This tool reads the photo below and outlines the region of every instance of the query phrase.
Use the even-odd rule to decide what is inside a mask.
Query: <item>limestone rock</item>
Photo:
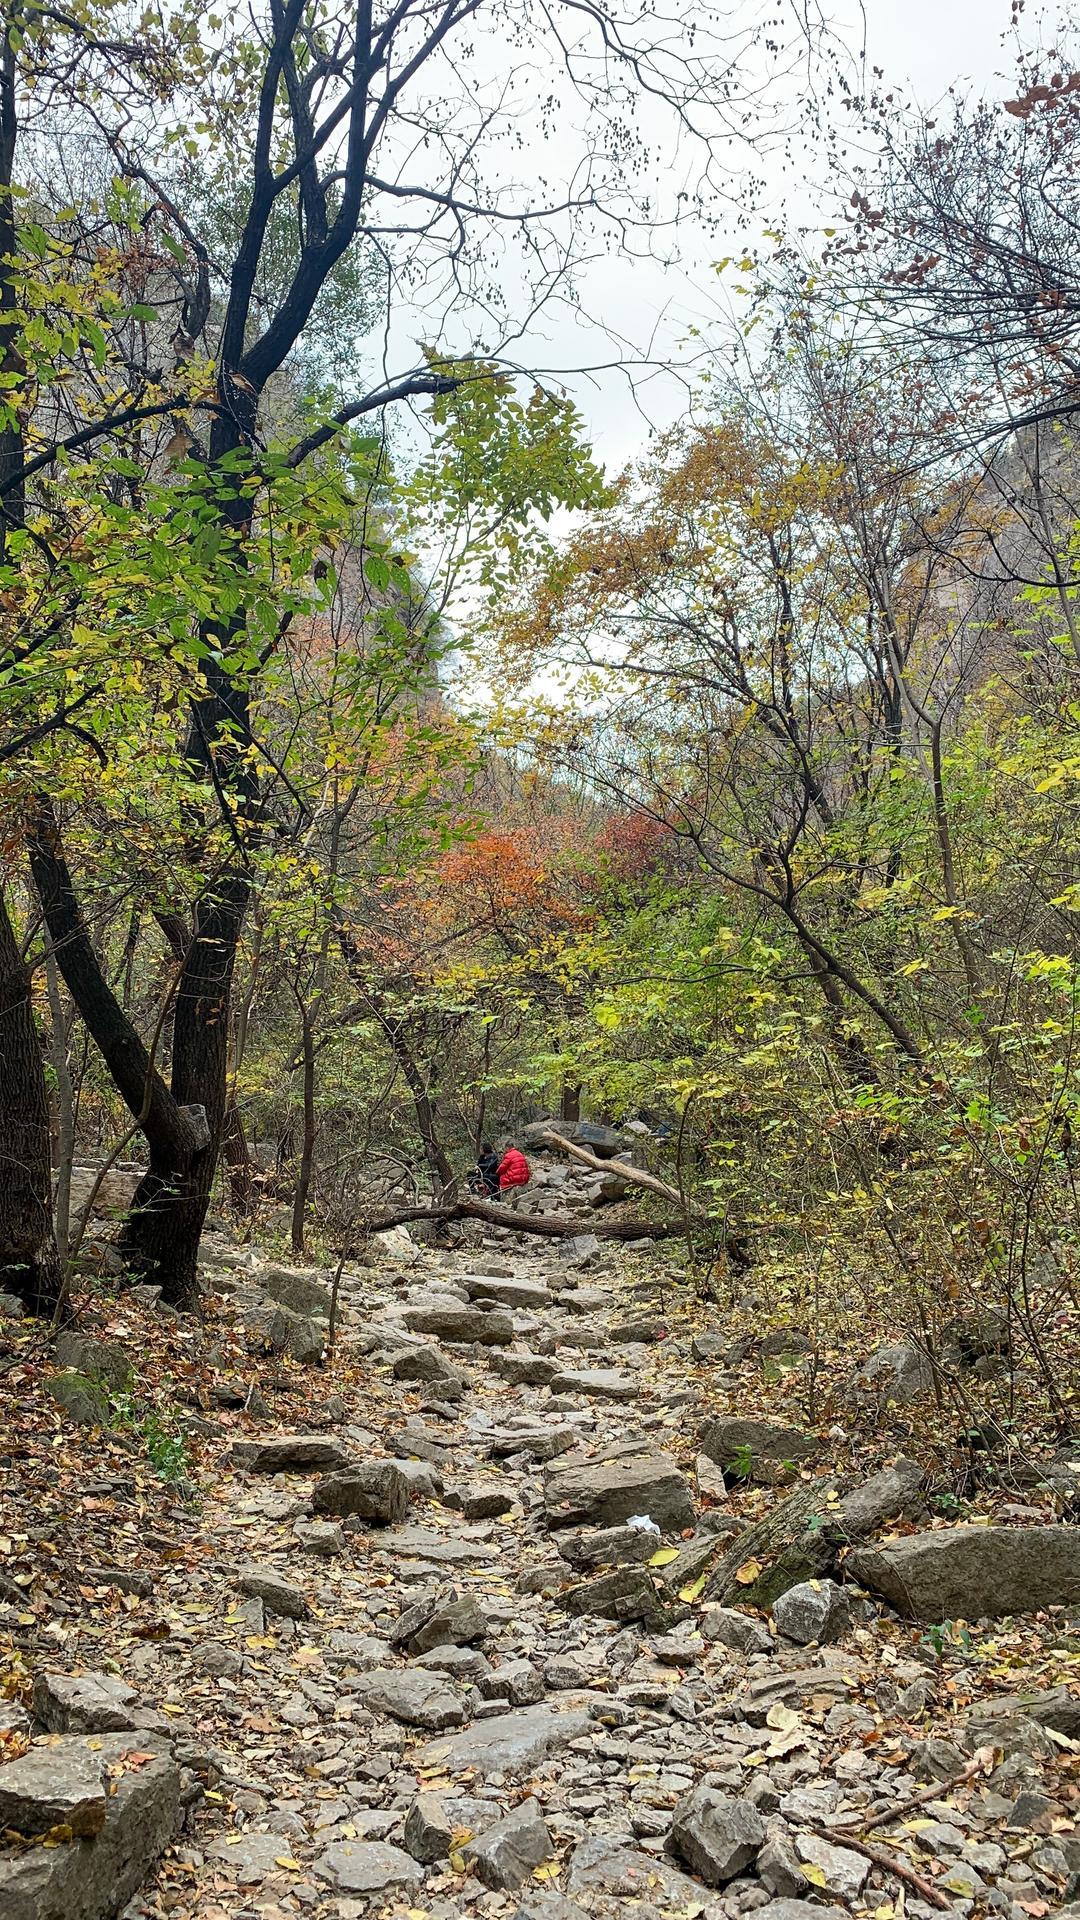
[[[398,1889],[411,1890],[419,1886],[423,1878],[422,1868],[407,1852],[386,1842],[341,1840],[331,1845],[314,1863],[314,1872],[340,1893],[362,1895],[388,1894]]]
[[[118,1391],[125,1389],[132,1382],[133,1368],[127,1352],[119,1343],[96,1338],[73,1331],[65,1331],[58,1335],[54,1349],[56,1360],[60,1366],[75,1371]]]
[[[76,1751],[84,1756],[101,1797],[102,1817],[92,1838],[78,1839],[54,1849],[36,1848],[11,1855],[0,1852],[0,1912],[5,1920],[114,1920],[150,1873],[164,1847],[172,1840],[180,1820],[180,1771],[167,1750],[156,1750],[136,1768],[127,1763],[133,1745],[130,1735],[116,1734],[66,1740],[31,1753],[47,1755],[55,1787],[61,1767],[67,1771],[68,1793],[78,1798]],[[15,1796],[15,1770],[31,1758],[29,1754],[0,1768],[3,1792]],[[0,1793],[0,1826],[18,1826]],[[100,1785],[107,1771],[112,1790],[106,1794]]]
[[[396,1525],[404,1519],[409,1507],[409,1481],[395,1462],[378,1460],[365,1463],[326,1476],[318,1481],[313,1492],[312,1505],[315,1512],[340,1516],[355,1515],[363,1520],[385,1526]]]
[[[847,1595],[837,1583],[828,1578],[797,1583],[773,1601],[772,1615],[779,1632],[798,1645],[804,1646],[814,1642],[823,1645],[838,1638],[850,1623],[850,1610]]]
[[[865,1586],[882,1595],[898,1612],[923,1623],[960,1618],[971,1620],[1026,1613],[1056,1604],[1071,1605],[1080,1600],[1080,1528],[1059,1526],[1021,1528],[961,1526],[913,1535],[879,1549],[863,1549],[850,1556],[846,1568]]]
[[[107,1394],[102,1384],[76,1371],[69,1370],[56,1375],[46,1383],[49,1396],[78,1424],[91,1427],[103,1424],[109,1413]]]
[[[395,1356],[392,1366],[394,1378],[407,1383],[413,1382],[436,1385],[442,1396],[451,1401],[463,1399],[466,1388],[465,1378],[436,1347],[419,1346],[406,1349]]]
[[[88,1672],[76,1677],[51,1672],[37,1674],[33,1689],[33,1708],[36,1719],[51,1733],[72,1734],[92,1734],[130,1731],[137,1725],[131,1710],[137,1698],[133,1689],[116,1677],[105,1673]]]
[[[694,1511],[689,1486],[673,1459],[660,1452],[641,1451],[596,1458],[580,1453],[567,1455],[548,1468],[544,1481],[545,1509],[549,1526],[611,1526],[623,1523],[633,1516],[648,1515],[663,1532],[680,1532],[694,1523]]]
[[[915,1346],[905,1341],[877,1349],[863,1364],[855,1374],[851,1389],[857,1396],[880,1397],[900,1405],[911,1404],[933,1389],[933,1368],[928,1358]]]
[[[575,1850],[568,1864],[565,1883],[568,1895],[586,1898],[595,1892],[630,1901],[646,1902],[654,1908],[662,1900],[677,1910],[697,1912],[701,1904],[701,1885],[661,1856],[648,1853],[613,1835],[596,1834],[583,1841]]]
[[[820,1453],[820,1443],[814,1436],[762,1419],[724,1417],[711,1421],[701,1436],[700,1450],[726,1473],[735,1473],[740,1478],[753,1480],[762,1476],[762,1471],[782,1466],[789,1462],[796,1464],[813,1459]]]
[[[555,1305],[550,1290],[541,1283],[519,1278],[505,1278],[468,1274],[461,1278],[471,1300],[542,1312]]]
[[[901,1457],[842,1498],[830,1516],[829,1525],[839,1531],[846,1540],[855,1541],[875,1532],[881,1527],[910,1512],[919,1502],[923,1477],[922,1469],[916,1461]]]
[[[514,1338],[513,1323],[508,1314],[478,1305],[449,1304],[406,1307],[403,1317],[405,1324],[411,1331],[429,1334],[452,1343],[509,1346]]]
[[[699,1629],[704,1639],[716,1641],[732,1650],[746,1654],[770,1652],[774,1645],[767,1629],[758,1621],[736,1609],[717,1605],[709,1605],[702,1610],[699,1621]]]
[[[259,1288],[278,1304],[303,1316],[313,1315],[329,1320],[331,1306],[331,1291],[325,1276],[318,1269],[298,1269],[273,1265],[258,1270],[254,1277]]]
[[[355,1685],[355,1696],[371,1709],[405,1724],[432,1731],[461,1726],[467,1717],[464,1699],[440,1674],[418,1669],[375,1668],[366,1673]]]
[[[575,1570],[582,1571],[610,1565],[645,1564],[656,1549],[656,1535],[643,1529],[619,1526],[592,1531],[559,1534],[555,1543],[560,1554]]]
[[[259,1598],[270,1613],[297,1620],[306,1618],[309,1611],[307,1599],[299,1586],[281,1576],[275,1569],[258,1566],[246,1566],[237,1573],[237,1584],[242,1592]]]
[[[861,1855],[848,1848],[833,1844],[815,1835],[797,1834],[794,1845],[799,1858],[806,1865],[818,1868],[824,1876],[824,1890],[846,1901],[854,1901],[861,1893],[871,1871],[871,1862]]]
[[[707,1885],[720,1887],[752,1865],[766,1839],[766,1828],[758,1811],[745,1800],[732,1799],[709,1787],[698,1785],[676,1805],[668,1845]]]
[[[668,1614],[646,1567],[621,1567],[600,1575],[595,1579],[570,1589],[562,1598],[562,1605],[574,1616],[587,1616],[626,1621],[641,1620],[651,1625],[662,1626],[668,1624]]]
[[[421,1603],[407,1610],[401,1617],[390,1638],[392,1647],[405,1647],[410,1654],[420,1655],[438,1646],[450,1644],[466,1646],[476,1644],[488,1638],[490,1634],[489,1622],[474,1597],[470,1595],[460,1597],[455,1595],[436,1605]]]
[[[592,1726],[588,1713],[580,1711],[561,1712],[546,1706],[536,1706],[489,1718],[454,1736],[428,1744],[421,1752],[421,1764],[443,1764],[451,1773],[473,1769],[482,1777],[492,1773],[527,1774],[550,1755],[583,1736]]]
[[[558,1362],[548,1357],[528,1351],[492,1351],[489,1362],[491,1370],[514,1385],[548,1385],[559,1369]]]
[[[405,1822],[404,1839],[406,1848],[413,1858],[426,1866],[447,1857],[455,1835],[467,1830],[474,1836],[483,1833],[500,1820],[500,1808],[494,1803],[462,1795],[445,1795],[433,1792],[422,1792],[412,1804]]]
[[[48,1833],[53,1827],[66,1826],[77,1838],[95,1836],[104,1827],[107,1810],[103,1763],[84,1741],[73,1740],[57,1744],[32,1746],[26,1754],[0,1767],[0,1831],[10,1829],[26,1838]]]
[[[234,1441],[230,1454],[236,1465],[251,1473],[298,1473],[326,1472],[347,1467],[351,1458],[349,1450],[342,1441],[321,1435],[302,1435],[281,1434],[264,1438]]]
[[[640,1391],[639,1383],[634,1376],[612,1367],[580,1370],[569,1370],[554,1374],[550,1383],[553,1392],[560,1393],[578,1394],[591,1398],[627,1401],[637,1398]]]
[[[477,1876],[486,1887],[495,1890],[514,1890],[525,1882],[535,1868],[543,1864],[553,1853],[551,1838],[537,1802],[527,1798],[485,1832],[463,1848],[464,1858],[474,1866]]]

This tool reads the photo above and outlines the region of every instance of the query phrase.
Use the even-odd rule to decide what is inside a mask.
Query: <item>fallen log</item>
[[[828,1478],[801,1485],[760,1520],[743,1531],[715,1566],[707,1584],[708,1600],[725,1603],[735,1599],[754,1606],[767,1607],[786,1590],[800,1581],[824,1577],[834,1567],[838,1551],[822,1522],[828,1511],[828,1494],[836,1489],[836,1479]]]
[[[638,1185],[656,1193],[680,1207],[684,1204],[682,1196],[677,1189],[658,1177],[621,1159],[603,1160],[585,1148],[570,1142],[553,1129],[548,1129],[543,1136],[545,1144],[554,1145],[577,1160],[605,1174],[614,1174],[626,1182]]]
[[[575,1218],[550,1214],[525,1214],[468,1196],[444,1204],[403,1208],[365,1223],[364,1232],[369,1234],[420,1221],[446,1223],[473,1218],[520,1233],[551,1237],[569,1237],[590,1233],[601,1239],[627,1240],[678,1237],[685,1233],[685,1225],[678,1222],[657,1222],[638,1219],[615,1221]]]

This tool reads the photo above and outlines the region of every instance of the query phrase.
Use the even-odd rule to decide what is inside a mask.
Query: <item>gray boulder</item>
[[[0,1852],[0,1912],[5,1920],[114,1920],[147,1877],[178,1828],[180,1817],[180,1769],[163,1747],[136,1768],[130,1765],[131,1737],[125,1734],[69,1738],[1,1767],[0,1825],[26,1832],[35,1802],[40,1810],[33,1831],[47,1832],[54,1810],[68,1826],[81,1805],[92,1835],[54,1848]],[[34,1754],[46,1756],[46,1769],[31,1779],[23,1769]],[[20,1777],[28,1800],[20,1807]],[[102,1785],[108,1773],[109,1791]]]
[[[402,1317],[410,1331],[429,1334],[451,1343],[509,1346],[514,1338],[513,1323],[508,1314],[476,1304],[458,1305],[448,1303],[407,1307]]]
[[[273,1568],[247,1566],[238,1571],[237,1584],[242,1592],[259,1598],[270,1612],[279,1616],[298,1620],[306,1618],[309,1611],[307,1599],[300,1587],[282,1576]]]
[[[464,1857],[475,1869],[477,1876],[488,1889],[509,1891],[521,1886],[535,1869],[552,1856],[553,1845],[538,1803],[533,1799],[527,1799],[463,1848]]]
[[[827,1578],[797,1583],[776,1598],[772,1607],[772,1615],[778,1630],[787,1639],[801,1646],[815,1642],[823,1645],[838,1638],[850,1624],[850,1609],[847,1595],[837,1583]]]
[[[610,1159],[624,1149],[627,1143],[620,1133],[601,1123],[581,1120],[569,1121],[553,1119],[531,1123],[525,1127],[522,1137],[527,1148],[542,1149],[551,1146],[546,1137],[550,1131],[574,1145],[582,1146],[599,1158]]]
[[[552,1359],[529,1351],[524,1352],[512,1351],[494,1351],[488,1360],[492,1370],[513,1385],[547,1385],[559,1370],[559,1363]]]
[[[580,1617],[593,1617],[625,1621],[641,1620],[659,1628],[669,1624],[670,1612],[657,1593],[647,1568],[628,1566],[615,1569],[569,1590],[560,1602],[570,1614]]]
[[[116,1676],[94,1671],[74,1676],[44,1671],[36,1676],[33,1687],[33,1708],[35,1717],[48,1732],[64,1734],[91,1734],[131,1731],[137,1725],[132,1710],[138,1700],[135,1691]]]
[[[656,1549],[656,1537],[652,1532],[626,1526],[615,1526],[592,1531],[559,1534],[555,1543],[562,1558],[578,1572],[604,1566],[646,1563]]]
[[[881,1398],[901,1405],[913,1403],[933,1389],[933,1368],[929,1360],[917,1347],[907,1342],[900,1342],[877,1349],[856,1372],[851,1388],[856,1397]]]
[[[667,1845],[709,1886],[722,1886],[752,1865],[766,1840],[766,1828],[761,1816],[749,1802],[730,1798],[711,1788],[700,1785],[682,1798],[675,1809]]]
[[[590,1894],[598,1893],[622,1900],[645,1903],[655,1912],[661,1902],[679,1911],[697,1913],[701,1905],[701,1884],[660,1856],[651,1854],[614,1835],[600,1833],[587,1838],[573,1852],[566,1871],[566,1887],[568,1895],[584,1897],[591,1908]]]
[[[694,1523],[694,1507],[688,1483],[671,1457],[661,1452],[626,1450],[614,1456],[595,1458],[583,1453],[569,1453],[547,1468],[544,1480],[545,1511],[549,1527],[615,1526],[637,1515],[647,1515],[664,1532],[680,1532]]]
[[[73,1331],[65,1331],[58,1335],[54,1348],[57,1363],[62,1367],[71,1369],[118,1391],[129,1386],[133,1376],[132,1364],[124,1348],[116,1342],[96,1338]]]
[[[319,1435],[298,1435],[283,1434],[264,1438],[234,1441],[230,1454],[234,1463],[246,1471],[256,1473],[298,1473],[325,1472],[346,1467],[350,1459],[349,1449],[339,1440]]]
[[[552,1754],[586,1734],[593,1724],[587,1711],[560,1712],[547,1706],[535,1706],[487,1719],[456,1735],[428,1744],[418,1757],[422,1765],[439,1763],[453,1773],[474,1769],[480,1778],[492,1774],[527,1774]]]
[[[413,1858],[426,1866],[447,1857],[456,1836],[467,1832],[471,1838],[486,1831],[500,1820],[501,1811],[497,1804],[465,1796],[447,1796],[432,1792],[423,1792],[414,1801],[407,1816],[404,1829],[405,1847]]]
[[[404,1519],[409,1508],[410,1490],[408,1479],[394,1461],[372,1461],[320,1478],[311,1496],[314,1512],[342,1516],[355,1515],[364,1520],[384,1526],[396,1525]]]
[[[711,1421],[701,1436],[700,1447],[702,1452],[725,1472],[751,1481],[760,1477],[764,1468],[766,1478],[789,1462],[796,1464],[816,1458],[821,1450],[820,1442],[813,1436],[766,1420],[724,1417]]]
[[[822,1905],[799,1898],[782,1897],[771,1900],[765,1905],[754,1909],[758,1920],[850,1920],[849,1910],[834,1904]]]
[[[455,1595],[438,1604],[420,1603],[403,1613],[390,1637],[391,1646],[405,1648],[411,1655],[420,1655],[440,1646],[449,1644],[467,1646],[482,1642],[490,1636],[489,1622],[474,1597],[470,1595],[460,1597]]]
[[[432,1731],[461,1726],[467,1717],[464,1699],[447,1681],[443,1675],[416,1668],[403,1670],[375,1668],[361,1676],[353,1688],[354,1696],[370,1709],[404,1724]]]
[[[918,1534],[877,1549],[861,1549],[849,1557],[845,1568],[863,1585],[882,1596],[898,1612],[917,1621],[930,1623],[959,1618],[972,1620],[1032,1612],[1053,1605],[1072,1605],[1080,1601],[1080,1527],[1051,1526],[1018,1528],[963,1526]]]
[[[399,1889],[411,1890],[419,1887],[423,1877],[423,1870],[412,1857],[401,1849],[385,1842],[341,1840],[330,1846],[314,1863],[314,1874],[330,1884],[337,1892],[362,1896],[391,1893]]]
[[[572,1370],[556,1373],[550,1383],[553,1392],[575,1394],[590,1398],[630,1401],[637,1398],[641,1390],[639,1381],[633,1376],[615,1368],[597,1368],[576,1371]]]
[[[461,1277],[471,1300],[514,1308],[531,1309],[542,1313],[555,1304],[548,1288],[541,1283],[515,1277],[507,1278],[468,1274]]]
[[[441,1397],[451,1401],[461,1400],[467,1388],[465,1378],[438,1349],[426,1346],[410,1347],[397,1354],[392,1363],[393,1378],[404,1382],[438,1385]]]
[[[731,1650],[746,1654],[771,1652],[773,1648],[773,1642],[766,1628],[758,1621],[736,1609],[717,1605],[708,1605],[702,1609],[698,1624],[703,1639],[718,1642]]]
[[[324,1275],[318,1269],[297,1269],[273,1265],[256,1271],[253,1277],[259,1288],[278,1304],[303,1316],[317,1316],[328,1320],[331,1308],[331,1291]]]
[[[102,1425],[109,1415],[108,1393],[100,1382],[76,1371],[69,1370],[53,1376],[47,1383],[47,1391],[56,1404],[77,1424],[90,1427]]]

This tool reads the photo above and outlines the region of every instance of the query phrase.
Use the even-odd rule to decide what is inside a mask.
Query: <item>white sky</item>
[[[549,310],[519,349],[523,363],[570,369],[605,360],[610,346],[586,316],[602,317],[644,351],[651,338],[651,357],[688,366],[688,329],[717,313],[718,282],[712,265],[720,256],[745,250],[733,216],[729,241],[690,225],[681,230],[678,261],[672,264],[609,257],[591,267],[580,279],[581,316],[576,318],[562,308]],[[927,108],[938,102],[952,85],[994,94],[1011,63],[1001,39],[1010,19],[1010,0],[865,0],[867,62],[884,68],[887,81]],[[582,411],[597,454],[611,471],[642,450],[652,429],[664,428],[685,408],[687,379],[657,371],[628,380],[623,373],[571,374],[565,382]],[[793,221],[809,220],[820,205],[820,225],[831,225],[827,193],[810,198],[804,174],[795,183],[776,168],[777,208],[795,185],[796,201],[787,200]],[[835,29],[855,51],[863,38],[859,0],[833,0]],[[741,162],[733,146],[732,165],[736,180]]]

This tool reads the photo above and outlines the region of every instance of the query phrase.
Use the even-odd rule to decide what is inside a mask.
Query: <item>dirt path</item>
[[[163,1530],[151,1590],[73,1613],[56,1635],[58,1669],[116,1669],[135,1697],[135,1727],[174,1737],[190,1804],[182,1833],[125,1913],[125,1920],[281,1920],[285,1916],[509,1914],[525,1920],[664,1914],[797,1920],[829,1908],[854,1915],[994,1911],[1037,1919],[1061,1902],[1079,1865],[1072,1740],[1017,1712],[987,1740],[965,1722],[966,1705],[986,1692],[985,1662],[964,1653],[967,1690],[913,1629],[862,1601],[831,1646],[785,1644],[765,1618],[708,1605],[700,1576],[748,1516],[782,1493],[749,1489],[731,1502],[715,1469],[694,1477],[697,1435],[726,1401],[714,1367],[693,1364],[687,1315],[628,1255],[601,1255],[599,1270],[573,1275],[554,1252],[533,1248],[419,1256],[411,1270],[373,1269],[347,1277],[344,1347],[333,1376],[290,1370],[289,1422],[272,1406],[202,1413],[202,1506],[187,1510],[187,1547]],[[308,1470],[271,1473],[253,1446],[282,1430],[320,1436],[324,1466],[357,1465],[356,1482]],[[1000,1658],[997,1692],[1044,1681],[1057,1656],[1033,1633],[1025,1667]],[[113,1518],[112,1551],[128,1526],[132,1563],[155,1560],[155,1529],[148,1517]],[[243,1277],[242,1258],[218,1249],[221,1284]]]

